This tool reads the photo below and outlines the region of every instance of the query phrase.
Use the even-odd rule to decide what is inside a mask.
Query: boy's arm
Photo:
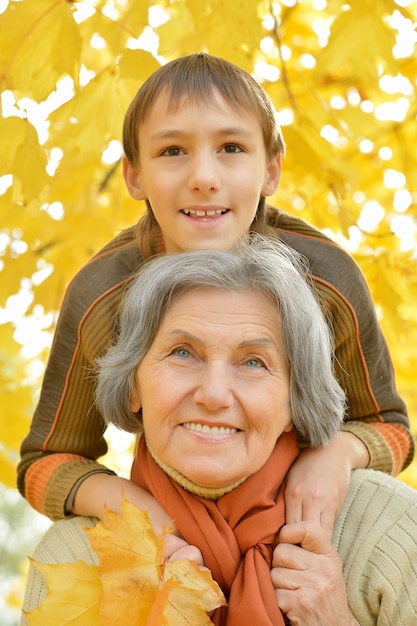
[[[333,330],[335,350],[335,371],[338,379],[347,396],[347,413],[342,432],[326,446],[317,449],[305,448],[289,474],[286,495],[286,521],[316,520],[320,522],[329,535],[348,491],[350,470],[369,467],[390,474],[398,474],[412,460],[414,445],[404,405],[395,387],[393,368],[387,346],[377,321],[374,307],[364,280],[354,262],[341,251],[335,250],[342,257],[336,265],[338,273],[332,276],[334,284],[315,277],[323,308]],[[338,285],[343,291],[336,290]]]
[[[169,527],[169,533],[165,534],[164,547],[164,558],[173,561],[184,559],[189,559],[193,561],[199,566],[204,566],[203,558],[200,550],[195,546],[189,544],[181,538],[172,519],[151,494],[129,480],[116,476],[107,475],[102,473],[97,473],[84,479],[76,491],[71,513],[82,516],[102,518],[104,513],[104,507],[120,512],[120,506],[123,497],[142,510],[147,511],[155,533],[159,536]]]
[[[101,301],[94,301],[89,309],[82,293],[84,282],[76,277],[67,293],[62,306],[43,382],[39,401],[34,414],[29,433],[22,443],[21,458],[18,468],[18,487],[22,494],[35,509],[54,520],[64,517],[67,499],[75,484],[93,472],[111,472],[96,461],[108,451],[104,435],[106,425],[94,404],[94,382],[92,371],[95,359],[109,344],[113,331],[113,320],[116,310],[117,290]]]
[[[21,459],[18,469],[18,486],[21,493],[35,509],[54,520],[65,517],[67,501],[75,486],[88,476],[94,476],[98,471],[105,476],[115,473],[96,461],[108,450],[104,436],[106,424],[94,405],[94,360],[107,349],[115,331],[115,321],[120,301],[128,278],[137,268],[141,261],[134,228],[123,232],[77,274],[69,286],[63,302],[42,386],[41,394],[32,422],[30,430],[21,447]]]
[[[351,469],[366,468],[370,460],[367,449],[359,439],[350,433],[340,432],[327,445],[320,448],[304,448],[288,473],[285,493],[286,513],[286,524],[309,520],[319,523],[331,538],[336,518],[342,507],[349,488]]]
[[[76,515],[103,518],[104,512],[104,507],[120,512],[120,507],[123,496],[139,508],[148,511],[151,523],[157,535],[161,535],[168,525],[172,528],[172,532],[176,532],[171,519],[165,511],[157,502],[153,496],[129,480],[117,476],[100,473],[96,473],[84,479],[78,487],[75,494],[72,508],[70,512]]]
[[[347,412],[344,430],[353,434],[363,443],[369,454],[369,467],[395,475],[410,464],[414,455],[414,438],[411,432],[405,405],[396,388],[393,367],[388,348],[377,318],[374,304],[362,272],[351,256],[322,233],[301,219],[279,212],[271,213],[270,222],[277,230],[277,235],[306,258],[313,283],[318,292],[324,313],[334,334],[335,358],[335,371],[338,379],[347,396]]]
[[[367,467],[379,470],[395,476],[411,463],[414,453],[414,439],[411,432],[405,404],[399,394],[395,382],[394,370],[388,347],[378,322],[374,305],[365,281],[359,269],[351,258],[345,255],[344,264],[340,263],[343,284],[340,292],[333,287],[330,291],[329,285],[319,284],[319,290],[329,303],[329,323],[333,329],[335,352],[334,365],[336,375],[347,396],[347,412],[343,430],[353,435],[363,443],[369,453],[369,461]]]
[[[310,277],[319,295],[323,311],[333,332],[335,355],[334,363],[336,375],[347,396],[347,412],[342,434],[327,446],[319,450],[305,448],[289,474],[286,495],[287,521],[316,520],[330,533],[348,489],[350,469],[367,467],[396,475],[410,463],[414,455],[414,441],[404,403],[399,395],[395,385],[394,372],[388,348],[377,319],[375,307],[363,275],[353,258],[322,233],[298,218],[275,211],[273,224],[277,229],[277,235],[306,258]]]

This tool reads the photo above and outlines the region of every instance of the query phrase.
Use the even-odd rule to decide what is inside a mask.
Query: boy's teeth
[[[225,211],[225,210],[220,209],[212,210],[197,210],[192,209],[188,210],[184,210],[185,215],[193,215],[201,217],[210,216],[220,215],[226,212]]]
[[[227,427],[219,427],[215,426],[211,427],[207,425],[203,425],[198,423],[183,423],[184,427],[197,432],[208,433],[216,435],[221,434],[226,435],[236,433],[238,429]]]

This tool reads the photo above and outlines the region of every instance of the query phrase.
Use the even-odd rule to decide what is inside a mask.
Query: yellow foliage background
[[[254,73],[271,97],[277,109],[287,145],[282,182],[272,203],[321,227],[354,254],[368,280],[394,360],[399,388],[408,404],[413,429],[417,431],[417,210],[416,123],[417,101],[416,2],[398,4],[393,0],[233,0],[84,0],[4,0],[0,4],[0,87],[3,108],[0,120],[0,421],[0,474],[2,483],[14,488],[19,445],[28,429],[59,306],[67,283],[81,265],[120,229],[138,220],[138,205],[127,196],[120,171],[120,142],[123,114],[138,87],[162,62],[201,49],[223,57]],[[415,462],[401,477],[417,487],[417,468]]]
[[[201,49],[226,58],[254,74],[274,101],[287,144],[282,181],[272,203],[322,228],[354,255],[367,278],[394,361],[398,386],[408,405],[413,432],[417,432],[417,169],[416,165],[417,127],[417,3],[413,0],[81,0],[0,0],[0,484],[13,495],[19,446],[29,427],[60,303],[69,280],[88,258],[121,229],[138,220],[138,205],[127,196],[120,170],[120,140],[123,115],[138,86],[164,61]],[[22,580],[16,571],[16,585],[9,588],[8,604],[20,608]],[[116,468],[129,466],[113,445],[107,460]],[[417,489],[417,461],[400,476]],[[0,549],[3,557],[11,538],[18,537],[16,518],[10,517],[10,534]]]

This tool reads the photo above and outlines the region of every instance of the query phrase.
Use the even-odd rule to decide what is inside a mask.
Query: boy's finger
[[[321,525],[315,521],[308,520],[304,521],[287,524],[281,528],[278,537],[278,543],[286,543],[294,545],[299,545],[305,549],[318,554],[326,554],[332,546],[327,530],[323,529]]]

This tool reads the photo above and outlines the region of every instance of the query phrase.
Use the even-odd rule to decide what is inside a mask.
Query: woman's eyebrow
[[[276,347],[276,343],[272,338],[268,337],[258,337],[240,342],[238,346],[239,349],[245,348],[253,346],[269,346]]]
[[[179,328],[175,328],[170,330],[165,334],[169,337],[177,339],[191,342],[198,343],[204,347],[206,342],[201,338],[194,335],[188,331],[184,329]],[[237,346],[238,349],[244,349],[249,347],[258,346],[264,346],[276,348],[276,342],[272,338],[265,336],[258,337],[254,337],[254,338],[241,341]]]
[[[183,340],[193,342],[197,342],[204,345],[204,341],[200,338],[185,330],[180,328],[174,328],[167,331],[166,336],[171,337],[175,339]]]

